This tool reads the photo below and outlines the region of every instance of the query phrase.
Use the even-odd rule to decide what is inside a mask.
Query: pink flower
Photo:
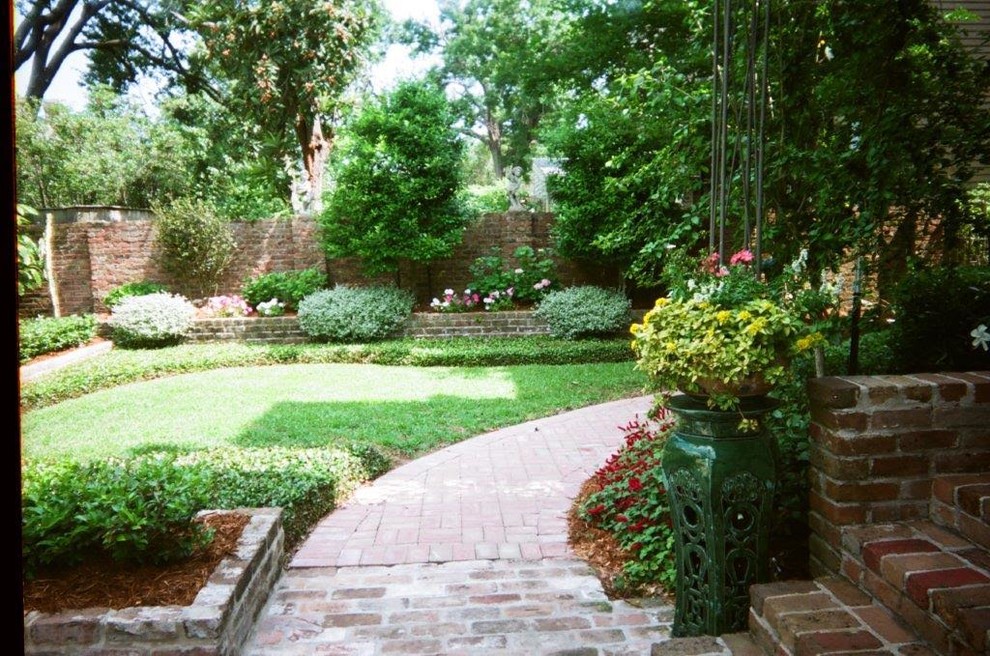
[[[720,266],[717,271],[713,274],[718,278],[724,277],[729,274],[729,270],[726,266]]]
[[[747,249],[744,249],[732,255],[730,259],[730,265],[742,264],[747,265],[752,263],[754,259],[753,253]]]

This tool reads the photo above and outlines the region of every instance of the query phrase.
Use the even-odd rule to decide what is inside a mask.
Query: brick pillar
[[[810,482],[811,571],[815,576],[839,572],[841,528],[852,525],[927,518],[933,477],[941,473],[990,471],[990,372],[898,376],[867,376],[812,379],[808,388],[811,407]]]

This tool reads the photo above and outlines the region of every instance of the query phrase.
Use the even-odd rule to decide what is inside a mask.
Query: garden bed
[[[157,653],[205,653],[232,656],[240,652],[279,574],[284,547],[280,509],[262,508],[230,511],[251,516],[232,555],[222,560],[190,605],[137,606],[120,609],[90,608],[48,613],[32,611],[24,615],[25,654],[88,654],[110,649],[137,655]]]

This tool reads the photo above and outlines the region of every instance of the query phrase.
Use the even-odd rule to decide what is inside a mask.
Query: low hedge
[[[47,565],[72,563],[105,554],[123,562],[164,562],[184,557],[210,538],[193,519],[199,510],[281,506],[288,550],[292,549],[318,521],[333,509],[360,484],[390,469],[390,460],[368,444],[314,449],[214,449],[179,455],[158,453],[88,462],[30,463],[24,466],[22,499],[24,572],[28,577]]]
[[[235,342],[184,345],[152,351],[114,350],[95,358],[75,364],[24,384],[21,390],[21,403],[24,411],[51,405],[95,391],[133,382],[218,368],[296,363],[361,363],[400,366],[500,366],[528,364],[554,365],[629,361],[634,357],[626,339],[570,341],[541,336],[507,338],[467,338],[428,340],[407,339],[367,344],[343,345],[302,344],[298,345],[264,345]]]
[[[22,320],[19,325],[19,358],[22,363],[38,356],[80,346],[87,343],[96,336],[97,324],[95,317],[90,314],[56,318],[52,317],[42,317]]]

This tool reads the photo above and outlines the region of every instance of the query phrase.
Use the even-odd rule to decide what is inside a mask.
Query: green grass
[[[489,430],[566,410],[639,394],[647,381],[632,362],[565,365],[525,365],[494,367],[407,367],[337,364],[299,364],[215,369],[112,387],[23,414],[22,443],[26,458],[87,459],[160,450],[183,451],[219,446],[242,447],[274,446],[307,447],[345,442],[372,443],[408,458]],[[156,373],[154,352],[120,352],[144,362],[143,368],[133,361],[125,368],[132,375]],[[194,360],[201,366],[210,352],[214,363],[223,359],[224,349],[199,353]],[[88,365],[104,371],[121,365],[108,360]],[[178,361],[174,348],[170,355],[158,356],[174,364]]]
[[[442,366],[460,366],[481,367],[532,364],[573,364],[615,362],[631,362],[633,355],[627,340],[561,340],[541,336],[508,338],[427,340],[400,340],[360,345],[252,345],[236,342],[193,344],[154,350],[135,350],[115,349],[111,352],[52,373],[25,384],[21,389],[21,405],[24,410],[36,409],[123,384],[178,374],[241,366],[272,365],[294,363],[322,364],[337,363],[356,363],[429,367]]]

